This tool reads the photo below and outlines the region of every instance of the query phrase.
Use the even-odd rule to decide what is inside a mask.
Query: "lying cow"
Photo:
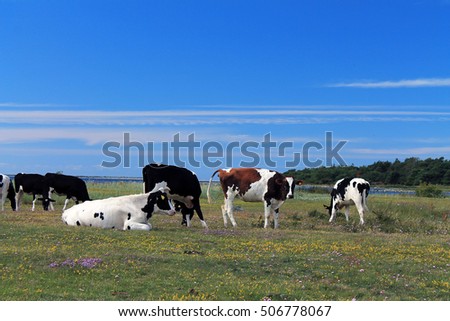
[[[50,199],[48,195],[48,189],[45,185],[44,180],[44,176],[39,174],[29,174],[19,173],[14,177],[15,185],[15,194],[16,210],[18,211],[20,208],[22,198],[24,193],[33,195],[32,207],[31,211],[35,211],[35,204],[36,200],[41,200],[44,210],[48,211],[50,204],[55,200]],[[36,198],[37,195],[41,195],[41,198]]]
[[[67,224],[73,226],[90,226],[102,228],[126,230],[151,230],[151,225],[148,221],[151,217],[153,213],[160,213],[170,215],[175,215],[175,210],[171,208],[166,192],[161,191],[157,191],[152,193],[131,195],[110,198],[85,202],[74,206],[64,211],[62,215],[62,220]]]
[[[15,197],[15,193],[13,184],[8,175],[0,174],[0,200],[1,210],[4,211],[4,206],[6,199],[9,199],[11,204],[12,209],[15,210],[16,206]]]
[[[63,208],[63,212],[66,208],[68,203],[72,198],[78,205],[79,201],[84,202],[90,199],[85,182],[78,177],[60,174],[47,173],[44,177],[45,188],[48,188],[48,197],[51,201],[51,195],[53,192],[59,195],[65,195],[66,199]],[[53,211],[53,207],[51,204],[51,208]]]
[[[345,178],[336,182],[331,192],[331,201],[330,206],[323,205],[329,211],[330,217],[329,222],[331,222],[335,219],[337,211],[345,207],[345,212],[346,220],[349,221],[349,205],[355,205],[358,211],[360,218],[360,225],[364,224],[364,214],[368,212],[369,210],[367,206],[367,199],[371,185],[365,180],[361,178]]]
[[[143,181],[144,193],[151,192],[163,188],[168,190],[167,193],[170,199],[177,201],[177,207],[183,214],[183,223],[190,227],[190,222],[194,214],[194,210],[196,211],[204,228],[207,228],[207,224],[204,220],[200,205],[200,196],[202,192],[199,181],[195,173],[187,169],[171,165],[155,164],[151,164],[143,167]]]
[[[237,225],[233,213],[234,206],[233,203],[236,196],[246,202],[264,202],[264,215],[265,219],[264,228],[267,228],[270,215],[273,214],[274,220],[274,228],[278,228],[278,223],[279,209],[286,199],[294,197],[294,190],[296,185],[301,185],[302,181],[296,180],[290,177],[289,179],[283,175],[273,170],[252,168],[232,168],[224,170],[220,169],[214,172],[210,179],[207,191],[208,201],[211,202],[210,193],[211,182],[214,176],[218,173],[225,200],[222,209],[223,218],[225,227],[227,227],[227,216],[235,228]]]

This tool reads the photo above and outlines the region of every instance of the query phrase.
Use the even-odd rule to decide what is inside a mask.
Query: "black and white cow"
[[[35,203],[37,199],[42,201],[44,210],[48,210],[50,203],[55,201],[48,197],[48,189],[44,182],[44,176],[39,174],[29,174],[19,173],[14,177],[15,185],[15,190],[16,210],[18,211],[20,208],[22,198],[24,193],[33,195],[32,207],[31,211],[35,211]],[[36,199],[36,195],[41,195],[43,198]]]
[[[51,194],[54,192],[59,195],[65,195],[66,199],[63,208],[63,212],[66,208],[68,203],[72,198],[78,205],[79,201],[84,202],[90,200],[86,184],[83,180],[77,177],[73,176],[65,175],[61,174],[47,173],[44,177],[44,183],[47,189],[48,186],[48,198],[51,199]]]
[[[144,230],[149,231],[152,227],[148,221],[152,216],[153,213],[160,213],[174,216],[175,212],[171,207],[166,193],[159,190],[155,192],[144,194],[129,195],[85,202],[74,206],[64,211],[62,215],[63,222],[72,226],[89,226],[101,228],[125,230]]]
[[[9,199],[11,204],[12,209],[15,210],[16,207],[15,194],[13,183],[10,179],[8,175],[0,174],[0,200],[1,210],[4,211],[4,206],[6,199]]]
[[[194,214],[194,209],[198,216],[203,227],[207,229],[207,225],[204,220],[200,205],[201,186],[196,174],[187,169],[171,165],[155,164],[148,164],[143,169],[143,181],[144,193],[151,192],[162,188],[168,190],[167,193],[170,199],[178,201],[177,206],[181,211],[183,215],[183,222],[186,221],[186,225],[190,227],[190,222]]]
[[[246,202],[264,202],[264,215],[265,219],[264,228],[267,228],[270,215],[273,214],[274,220],[274,228],[278,228],[278,223],[279,209],[286,199],[293,198],[295,186],[303,183],[302,181],[293,179],[292,177],[287,178],[283,175],[276,171],[267,169],[251,168],[231,168],[224,170],[220,169],[214,172],[210,179],[207,191],[208,201],[211,202],[210,193],[211,182],[214,176],[219,173],[220,182],[224,195],[224,205],[222,205],[222,211],[225,228],[228,222],[227,216],[235,228],[237,225],[233,213],[234,206],[233,203],[236,196]]]
[[[364,214],[368,212],[369,210],[367,206],[367,199],[370,189],[370,184],[365,180],[361,178],[343,178],[345,179],[338,180],[331,191],[331,201],[330,206],[324,205],[325,208],[329,211],[330,217],[329,222],[331,222],[335,219],[337,211],[345,206],[345,212],[346,220],[349,220],[349,205],[355,205],[358,211],[360,218],[360,225],[364,224]]]

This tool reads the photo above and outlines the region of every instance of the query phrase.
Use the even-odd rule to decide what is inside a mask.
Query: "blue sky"
[[[258,143],[260,147],[250,147],[250,156],[263,155],[261,144],[268,132],[276,146],[269,151],[277,170],[289,169],[289,159],[313,141],[308,160],[325,162],[325,132],[332,132],[334,147],[341,141],[346,142],[338,153],[347,164],[364,165],[379,160],[403,159],[409,157],[450,157],[450,4],[448,0],[407,1],[397,0],[360,1],[355,0],[263,1],[88,0],[67,1],[51,0],[0,0],[0,173],[61,171],[73,175],[141,176],[140,162],[163,160],[163,145],[172,143],[176,134],[185,142],[192,133],[199,144],[192,156],[201,166],[193,166],[188,162],[189,152],[182,149],[177,157],[204,180],[219,167],[237,166],[252,159],[235,149],[230,156],[225,152],[230,144]],[[215,142],[224,148],[222,155],[209,159],[222,166],[206,166],[204,146]],[[125,132],[131,141],[129,165],[125,166]],[[120,155],[121,163],[112,168],[103,165],[117,160],[112,155]],[[285,142],[293,144],[281,156],[278,147]],[[111,147],[105,152],[107,142],[117,142],[120,147]],[[169,149],[168,162],[175,162],[173,150]],[[295,168],[304,168],[307,164],[302,159]],[[149,143],[153,143],[153,153],[149,153]],[[135,144],[143,145],[143,154]],[[267,167],[262,159],[258,166]]]

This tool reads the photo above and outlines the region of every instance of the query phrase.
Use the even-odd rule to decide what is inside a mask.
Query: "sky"
[[[139,177],[143,166],[149,162],[166,163],[190,168],[204,181],[218,168],[256,166],[284,171],[293,168],[339,165],[367,165],[373,162],[409,158],[450,157],[450,0],[327,0],[268,1],[236,0],[83,0],[71,1],[49,0],[0,0],[0,172],[7,174],[61,172],[68,175],[87,176],[97,175]]]

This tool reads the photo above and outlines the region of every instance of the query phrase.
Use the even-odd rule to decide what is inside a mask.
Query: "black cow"
[[[51,193],[55,192],[56,194],[61,195],[65,195],[66,199],[62,210],[65,210],[70,199],[74,199],[75,203],[84,202],[90,200],[86,184],[83,180],[77,177],[73,176],[65,175],[61,174],[47,173],[44,178],[44,183],[47,188],[48,186],[48,198],[51,199]]]
[[[47,211],[51,202],[55,202],[48,195],[48,189],[44,182],[44,176],[39,174],[29,174],[19,173],[14,177],[15,185],[15,191],[16,211],[20,210],[21,200],[24,193],[33,195],[32,207],[31,211],[35,211],[35,200],[42,200],[43,208]],[[41,195],[43,198],[36,199],[36,195]]]
[[[183,220],[182,224],[189,226],[195,210],[201,221],[203,227],[207,229],[207,225],[204,220],[200,205],[201,186],[195,173],[187,169],[171,165],[155,164],[149,164],[143,168],[144,193],[155,191],[162,188],[168,190],[167,194],[169,198],[175,201],[178,209],[183,215]]]
[[[13,210],[15,210],[16,204],[15,197],[15,193],[13,185],[13,183],[7,175],[1,174],[0,175],[0,200],[1,210],[4,211],[4,205],[7,198],[10,200],[11,206]]]

